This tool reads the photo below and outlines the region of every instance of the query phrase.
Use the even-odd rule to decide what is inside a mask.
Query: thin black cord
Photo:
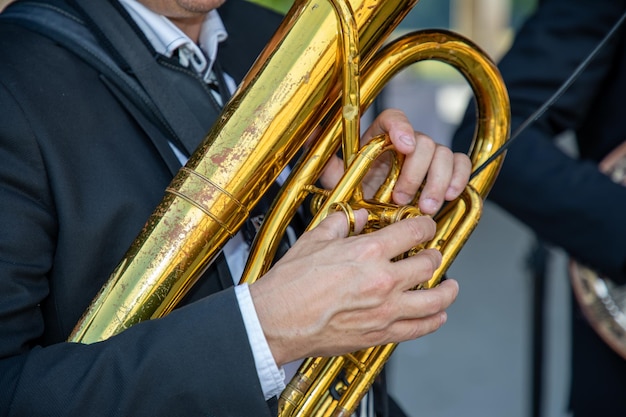
[[[573,83],[580,75],[583,71],[595,57],[622,24],[626,18],[626,13],[624,13],[613,26],[609,32],[605,36],[591,52],[578,66],[574,71],[555,93],[540,107],[523,122],[513,133],[507,142],[503,145],[481,165],[474,170],[470,177],[470,180],[477,175],[487,166],[497,158],[512,145],[513,141],[518,138],[521,133],[530,125],[540,118],[550,106],[552,106]]]

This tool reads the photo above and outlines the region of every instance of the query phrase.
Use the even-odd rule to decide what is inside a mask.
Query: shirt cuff
[[[285,378],[284,370],[278,367],[274,359],[260,324],[249,290],[248,284],[235,285],[235,292],[242,315],[244,323],[253,355],[259,380],[266,400],[279,395],[284,390],[285,386],[284,380]]]

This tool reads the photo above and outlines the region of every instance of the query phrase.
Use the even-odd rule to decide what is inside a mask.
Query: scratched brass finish
[[[342,92],[337,87],[342,75],[337,56],[338,35],[334,7],[328,3],[299,1],[292,7],[277,32],[246,77],[203,142],[167,188],[164,198],[155,210],[142,231],[76,327],[70,337],[71,341],[89,343],[105,339],[141,321],[163,316],[171,310],[215,258],[228,239],[236,233],[252,208],[322,120]],[[355,13],[361,48],[360,60],[364,60],[377,48],[415,4],[416,0],[375,1],[362,0],[349,3]]]
[[[273,206],[255,240],[242,282],[252,283],[266,272],[271,264],[279,238],[306,197],[313,193],[315,217],[309,228],[317,225],[330,210],[344,210],[351,219],[350,211],[363,206],[369,210],[368,232],[404,218],[421,215],[415,206],[397,207],[389,199],[403,159],[383,135],[359,150],[359,117],[393,75],[413,62],[435,59],[454,66],[467,78],[477,98],[478,121],[470,156],[474,167],[481,165],[509,138],[509,98],[495,66],[474,44],[450,32],[425,31],[407,35],[375,52],[418,0],[346,0],[296,1],[277,32],[198,149],[168,187],[165,196],[138,237],[70,336],[71,341],[89,343],[104,340],[138,322],[167,315],[213,260],[229,238],[235,234],[261,196],[300,149],[305,150]],[[308,358],[280,397],[280,416],[350,416],[395,348],[393,343],[334,358]],[[425,246],[438,248],[443,254],[442,265],[421,290],[437,285],[476,225],[482,211],[482,201],[492,186],[503,159],[503,155],[475,177],[460,198],[437,215],[437,236]],[[385,153],[394,161],[387,180],[372,199],[365,199],[359,184],[374,159]],[[334,190],[321,191],[314,186],[327,160],[341,148],[347,172]],[[423,248],[414,248],[407,257]]]

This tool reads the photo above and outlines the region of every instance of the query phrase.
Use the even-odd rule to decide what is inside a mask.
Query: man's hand
[[[436,231],[436,223],[428,216],[406,219],[371,233],[359,235],[367,220],[366,210],[358,210],[356,214],[355,236],[348,237],[348,223],[343,212],[332,213],[315,228],[305,233],[266,275],[249,287],[260,321],[271,350],[278,365],[307,357],[339,355],[372,346],[413,339],[435,331],[446,321],[446,310],[457,297],[458,285],[455,280],[446,280],[434,288],[424,291],[410,291],[418,284],[429,280],[441,262],[441,254],[434,249],[424,250],[413,256],[394,262],[394,258],[412,248],[433,238]],[[396,204],[410,204],[425,180],[418,204],[421,211],[429,216],[435,214],[446,200],[453,200],[461,194],[469,179],[471,164],[468,157],[436,143],[429,137],[414,130],[404,114],[396,109],[382,112],[360,139],[362,144],[381,134],[388,134],[397,151],[406,156],[392,197]],[[364,181],[363,189],[367,199],[387,177],[390,159],[381,157],[377,160]],[[343,163],[338,157],[330,160],[320,180],[326,188],[334,187],[343,173]]]
[[[304,357],[338,355],[377,345],[413,339],[435,331],[446,321],[445,309],[451,305],[458,293],[458,284],[453,280],[447,280],[437,287],[424,291],[409,291],[416,285],[429,279],[441,261],[441,254],[435,250],[425,250],[414,256],[395,262],[390,260],[413,247],[432,238],[435,232],[435,222],[427,216],[403,220],[375,232],[348,237],[348,224],[343,213],[337,212],[330,215],[315,228],[305,233],[287,253],[264,277],[249,287],[260,322],[278,366]],[[367,213],[362,209],[356,212],[357,232],[365,225]]]
[[[467,184],[471,169],[471,163],[467,155],[460,153],[453,153],[448,147],[438,144],[428,136],[414,130],[405,114],[398,110],[386,110],[377,117],[361,138],[361,144],[366,143],[374,137],[384,133],[388,134],[397,151],[405,155],[405,160],[393,194],[395,204],[410,204],[425,179],[425,185],[420,194],[418,206],[424,214],[433,215],[440,209],[444,202],[453,200],[459,196]],[[365,196],[370,198],[378,187],[387,176],[389,159],[381,157],[370,171],[363,185]],[[320,179],[323,186],[329,189],[335,186],[343,173],[343,162],[337,157],[329,161]]]

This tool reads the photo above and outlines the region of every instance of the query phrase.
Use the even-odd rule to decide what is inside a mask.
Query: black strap
[[[110,1],[78,0],[73,0],[72,3],[83,12],[89,26],[97,28],[103,37],[124,60],[161,113],[179,140],[183,142],[186,149],[192,151],[196,149],[198,138],[203,138],[207,131],[198,121],[188,117],[192,110],[189,105],[171,85],[158,76],[161,72],[155,58],[146,47],[133,29]]]
[[[135,77],[128,74],[111,55],[109,51],[104,49],[99,41],[87,27],[81,18],[67,9],[63,9],[50,4],[33,1],[16,2],[0,13],[0,20],[14,23],[47,37],[53,40],[76,54],[89,64],[121,90],[125,97],[131,101],[155,126],[159,127],[169,140],[173,140],[180,146],[177,135],[172,129],[163,114]],[[222,252],[220,252],[217,264],[217,276],[223,288],[231,286],[233,282]],[[220,93],[224,102],[229,98],[220,87]],[[218,81],[221,85],[224,81],[223,74],[218,72]],[[205,129],[198,138],[204,137]],[[154,82],[151,76],[149,84]],[[152,58],[146,61],[154,62]],[[213,280],[206,280],[210,284]],[[137,48],[144,51],[146,48]]]
[[[98,28],[107,41],[130,69],[131,74],[124,71],[111,55],[111,51],[104,48],[100,41],[88,27],[81,17],[49,4],[28,1],[13,4],[0,14],[0,18],[19,24],[54,40],[74,52],[118,86],[133,103],[137,106],[179,146],[190,154],[195,150],[199,141],[206,133],[206,128],[195,118],[188,116],[194,112],[172,84],[162,78],[162,71],[155,59],[134,31],[116,9],[107,1],[83,1],[80,7],[85,9],[85,18],[90,19],[95,14],[99,14]]]
[[[86,13],[99,15],[98,24],[111,48],[103,48],[101,40],[89,29],[96,23],[88,23],[70,11],[35,1],[16,2],[0,14],[0,19],[12,21],[50,38],[77,54],[121,90],[125,96],[136,106],[177,145],[191,154],[208,130],[199,120],[201,112],[206,117],[207,104],[202,95],[198,93],[198,86],[184,81],[176,69],[164,76],[164,67],[159,64],[118,11],[108,1],[79,0]],[[272,190],[265,195],[244,228],[246,238],[251,242],[258,228],[254,221],[261,222],[279,187],[274,183]],[[229,95],[220,62],[215,61],[214,70],[223,102],[227,101]],[[308,220],[295,216],[292,224],[298,235],[305,229]],[[291,244],[283,238],[276,259],[280,258]],[[125,65],[129,66],[133,76],[122,69]],[[117,49],[118,42],[126,43]],[[204,123],[209,123],[209,118],[205,117]]]
[[[47,4],[36,2],[18,2],[5,9],[0,15],[0,19],[18,24],[52,39],[75,53],[92,66],[105,77],[113,82],[124,94],[136,106],[157,126],[169,137],[176,142],[179,142],[178,136],[172,128],[161,111],[135,78],[126,73],[102,46],[80,18],[66,10]]]

